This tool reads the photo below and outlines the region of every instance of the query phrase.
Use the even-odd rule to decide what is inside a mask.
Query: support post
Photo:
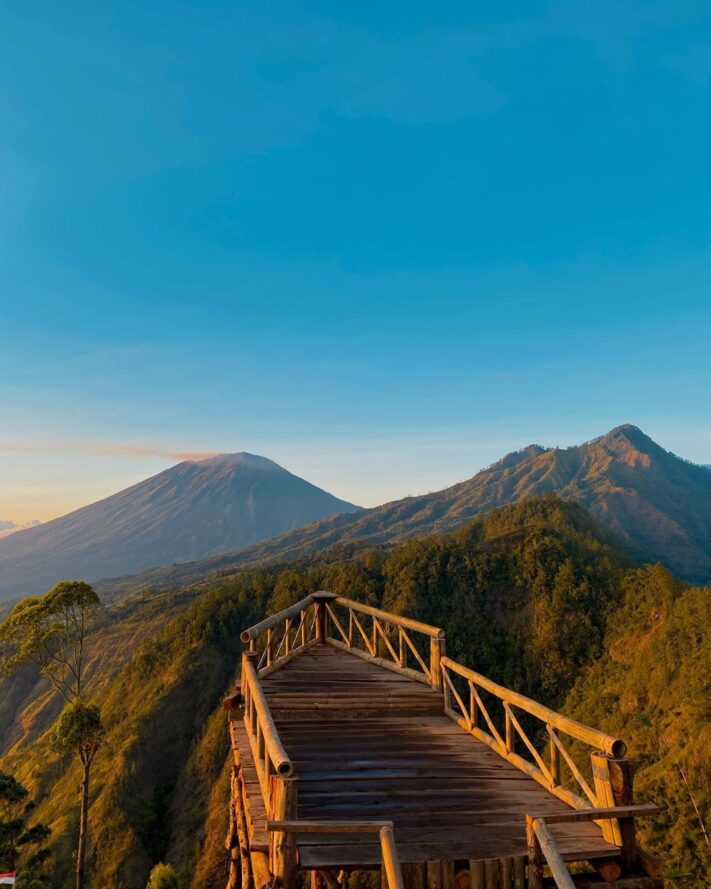
[[[608,756],[607,759],[611,790],[615,806],[630,806],[634,804],[634,795],[633,788],[636,763],[628,759]],[[628,873],[635,868],[637,855],[634,818],[619,818],[618,822],[621,842],[621,861],[624,874]]]
[[[431,637],[430,642],[430,665],[431,683],[433,690],[438,692],[442,691],[441,660],[446,653],[446,641],[444,635],[440,637]]]
[[[294,886],[297,867],[296,854],[296,834],[284,831],[272,831],[270,835],[269,845],[270,849],[269,862],[270,870],[285,889],[290,889]],[[294,821],[297,816],[296,784],[294,779],[277,776],[270,776],[270,806],[269,819],[275,821]]]
[[[534,819],[528,815],[526,817],[526,832],[528,852],[528,889],[542,889],[543,879],[543,863],[541,849],[533,825]]]
[[[609,768],[609,759],[604,753],[595,752],[590,755],[593,775],[595,793],[598,808],[611,808],[615,806],[615,802],[612,790]],[[621,846],[622,842],[619,825],[616,819],[605,819],[597,823],[601,827],[603,839],[612,845]]]

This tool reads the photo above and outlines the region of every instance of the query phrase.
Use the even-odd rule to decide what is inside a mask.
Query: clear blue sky
[[[365,504],[444,486],[530,441],[566,446],[629,420],[686,458],[711,463],[711,7],[706,2],[392,3],[26,2],[4,4],[0,19],[0,409],[0,519],[48,518],[160,470],[174,461],[149,452],[248,450],[266,455],[340,495]]]

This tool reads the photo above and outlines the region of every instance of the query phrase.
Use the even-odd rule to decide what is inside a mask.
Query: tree
[[[174,868],[170,864],[159,863],[152,869],[146,889],[179,889],[179,885],[177,875]]]
[[[78,697],[65,707],[53,729],[51,739],[53,748],[59,753],[76,752],[82,764],[83,770],[81,789],[80,820],[76,865],[76,888],[82,889],[84,881],[84,866],[86,853],[90,774],[91,765],[103,738],[103,729],[100,710],[98,705],[87,703]]]
[[[0,772],[0,871],[15,871],[19,866],[23,866],[22,876],[26,886],[31,886],[31,879],[42,889],[43,884],[37,873],[50,856],[50,850],[41,847],[50,835],[50,829],[44,824],[27,825],[27,820],[34,807],[26,788],[12,776]],[[18,886],[22,884],[18,877]]]
[[[83,889],[87,838],[90,770],[93,759],[100,745],[103,733],[99,707],[84,700],[84,652],[87,623],[101,603],[90,584],[77,580],[60,582],[43,596],[29,597],[16,604],[0,627],[0,644],[4,649],[0,662],[3,672],[10,673],[26,663],[34,663],[67,703],[52,732],[52,746],[60,752],[76,752],[82,764],[83,772],[81,790],[80,821],[76,863],[76,889]]]
[[[0,667],[4,673],[10,673],[29,661],[37,665],[42,675],[48,678],[67,703],[82,695],[83,686],[84,650],[86,627],[89,618],[101,603],[90,584],[78,581],[60,581],[45,595],[25,598],[15,605],[6,619],[0,625],[0,644],[6,650],[0,658]]]

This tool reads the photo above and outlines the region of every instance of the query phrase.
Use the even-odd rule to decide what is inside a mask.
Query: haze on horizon
[[[4,179],[0,234],[0,407],[0,520],[47,520],[155,474],[189,453],[246,451],[268,457],[337,496],[366,506],[443,487],[530,443],[568,446],[632,422],[670,451],[699,463],[711,463],[710,176],[711,21],[705,3],[535,4],[477,8],[469,4],[272,4],[268,10],[218,2],[140,7],[79,2],[68,8],[35,0],[3,12],[0,109],[10,124],[0,134]]]

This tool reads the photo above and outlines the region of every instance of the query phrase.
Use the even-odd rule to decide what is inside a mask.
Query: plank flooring
[[[515,857],[526,853],[525,815],[568,811],[567,807],[529,777],[465,732],[442,713],[442,699],[427,686],[364,661],[326,644],[311,648],[261,681],[282,743],[294,764],[297,782],[298,818],[314,820],[386,819],[394,822],[397,849],[402,862]],[[302,868],[380,867],[380,847],[374,834],[302,834],[296,839]],[[613,856],[618,850],[603,841],[599,828],[594,823],[568,824],[550,828],[562,855],[567,861]],[[245,781],[253,816],[253,842],[264,844],[263,807],[244,727],[233,725],[233,742],[245,766]]]

